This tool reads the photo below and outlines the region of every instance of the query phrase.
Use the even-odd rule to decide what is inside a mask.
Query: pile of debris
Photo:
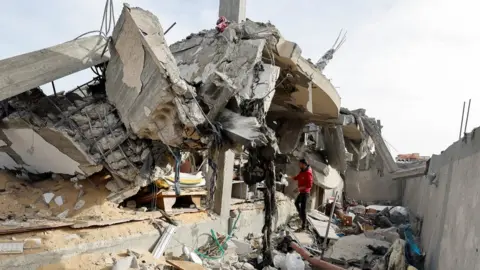
[[[379,154],[388,173],[398,170],[380,134],[380,122],[368,117],[362,109],[354,111],[340,108],[340,96],[322,72],[332,55],[345,42],[345,36],[315,65],[302,57],[299,45],[284,39],[274,24],[249,21],[222,23],[221,29],[204,30],[168,47],[159,20],[150,12],[125,5],[111,37],[103,49],[100,59],[91,65],[96,76],[93,80],[68,92],[60,92],[47,96],[38,87],[1,101],[0,111],[3,122],[0,132],[0,167],[15,173],[22,181],[4,188],[4,206],[11,210],[0,218],[15,227],[9,231],[30,227],[20,223],[43,218],[40,222],[56,220],[55,226],[93,226],[155,217],[155,213],[145,213],[145,205],[151,202],[151,208],[156,209],[168,189],[174,197],[189,190],[207,193],[210,206],[216,184],[219,152],[229,148],[246,157],[235,177],[250,185],[264,182],[265,225],[261,236],[246,239],[254,242],[253,252],[242,252],[246,257],[229,265],[238,269],[273,265],[278,252],[274,251],[275,243],[286,231],[273,231],[274,218],[277,210],[276,185],[281,182],[281,174],[290,157],[307,158],[316,172],[335,177],[333,188],[345,179],[347,164],[359,170],[369,169],[373,156]],[[351,227],[341,228],[344,234],[365,232],[367,226],[392,226],[391,217],[382,212],[373,218],[366,213],[359,213],[353,218],[332,206],[340,221],[349,220]],[[330,232],[326,237],[340,242],[350,236],[340,237],[335,225],[317,226],[326,217],[313,211],[309,218],[316,239],[323,237],[326,227]],[[224,256],[230,248],[229,236],[213,235],[215,242],[200,251],[210,257]],[[319,125],[314,136],[302,136],[307,122]],[[95,199],[91,195],[97,199],[94,206],[102,208],[93,214],[87,212]],[[208,179],[199,172],[202,167],[208,167],[211,172]],[[41,179],[64,179],[46,184]],[[127,259],[132,263],[139,256],[130,254]],[[108,173],[109,177],[95,180],[95,176]],[[114,218],[105,213],[118,213],[122,217]],[[311,249],[323,248],[313,241]],[[33,194],[28,200],[24,199],[26,193]],[[222,236],[226,243],[218,243]],[[238,256],[238,247],[245,243],[236,243]],[[124,209],[116,208],[121,202]]]
[[[214,161],[220,148],[244,146],[250,155],[249,168],[274,171],[269,161],[277,160],[279,152],[290,153],[283,147],[291,145],[291,138],[285,133],[288,129],[296,141],[306,121],[318,122],[338,118],[339,96],[316,98],[308,95],[335,91],[316,67],[300,56],[301,51],[295,43],[285,40],[273,25],[253,22],[231,23],[220,33],[215,29],[194,34],[168,47],[164,39],[162,27],[154,15],[142,9],[125,6],[114,30],[108,52],[111,59],[92,68],[97,75],[92,81],[69,92],[59,92],[48,97],[38,88],[20,94],[2,102],[4,125],[0,139],[7,145],[1,150],[2,168],[26,174],[31,178],[47,178],[52,173],[68,175],[82,179],[106,168],[114,177],[108,187],[112,192],[109,199],[118,203],[137,193],[140,188],[148,185],[162,176],[169,175],[192,154]],[[245,179],[249,184],[263,180],[250,174]],[[290,125],[292,117],[300,119],[294,129]],[[37,149],[53,153],[45,158]],[[30,147],[18,141],[31,141]],[[315,107],[309,104],[315,98]]]
[[[418,241],[415,237],[414,228],[417,234],[418,231],[415,224],[411,224],[411,220],[408,209],[401,206],[389,206],[373,205],[369,206],[359,205],[352,203],[345,210],[338,206],[331,205],[327,207],[326,214],[330,214],[330,211],[334,211],[333,227],[339,239],[325,252],[325,258],[333,262],[340,263],[344,266],[353,266],[363,269],[405,269],[409,266],[418,269],[422,269],[424,256],[419,247]],[[318,233],[319,221],[310,222]],[[310,214],[310,217],[321,216],[320,213]]]

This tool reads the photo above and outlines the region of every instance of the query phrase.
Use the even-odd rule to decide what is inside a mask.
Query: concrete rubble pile
[[[384,140],[381,135],[382,126],[379,120],[366,116],[366,109],[359,109],[351,111],[347,109],[343,108],[340,110],[343,129],[343,133],[345,140],[345,148],[352,154],[351,165],[358,170],[369,170],[371,166],[375,164],[374,160],[376,156],[379,156],[381,161],[382,166],[379,169],[388,173],[394,173],[398,168]]]
[[[328,243],[324,245],[325,231],[329,218],[327,209],[325,214],[315,210],[309,213],[309,229],[300,232],[301,223],[298,216],[293,216],[287,224],[280,226],[272,233],[273,259],[271,266],[266,267],[263,263],[265,259],[262,249],[262,234],[249,233],[244,239],[233,239],[217,233],[218,241],[211,240],[197,250],[204,256],[203,265],[207,269],[313,269],[308,260],[297,253],[285,241],[286,237],[293,239],[296,244],[316,258],[323,256],[323,260],[347,269],[371,269],[380,270],[421,269],[425,255],[420,249],[414,232],[410,226],[406,209],[402,207],[389,207],[356,205],[349,207],[344,214],[336,211],[331,225],[331,230],[328,234]],[[356,216],[354,224],[346,222],[340,218],[344,215]],[[385,217],[387,221],[378,221],[378,217]],[[218,242],[224,244],[222,249],[218,247]],[[187,256],[186,260],[193,260]],[[368,222],[372,222],[369,228]],[[384,209],[379,211],[375,209]]]
[[[334,227],[336,232],[340,237],[328,250],[324,256],[333,262],[341,263],[344,267],[351,266],[357,267],[361,269],[375,269],[379,270],[390,269],[422,269],[423,262],[425,255],[420,249],[417,238],[419,231],[412,218],[407,208],[400,206],[387,206],[375,205],[365,206],[350,200],[348,207],[342,208],[336,206],[334,209],[327,207],[325,214],[329,214],[329,211],[334,211]],[[317,218],[321,215],[318,213],[314,215],[310,213],[311,218]]]
[[[239,179],[250,185],[264,181],[265,224],[261,238],[262,248],[254,248],[258,255],[229,265],[230,269],[246,269],[275,264],[275,243],[286,231],[273,231],[277,208],[275,189],[290,158],[307,158],[315,172],[315,184],[332,190],[344,182],[347,166],[354,166],[358,170],[368,170],[373,163],[372,159],[379,156],[383,162],[380,170],[390,173],[398,170],[381,136],[380,122],[368,117],[363,109],[352,111],[340,108],[340,97],[321,72],[332,55],[325,58],[319,67],[301,57],[301,50],[296,43],[285,40],[272,24],[259,23],[248,20],[240,23],[232,22],[224,31],[204,30],[169,46],[165,41],[163,28],[156,17],[148,11],[125,5],[108,44],[109,61],[96,65],[93,69],[97,76],[90,82],[69,92],[46,96],[39,87],[5,100],[0,104],[3,121],[0,131],[0,166],[32,180],[48,178],[55,174],[76,183],[106,169],[113,177],[104,184],[111,193],[106,199],[118,204],[137,194],[139,190],[164,176],[178,173],[179,165],[191,155],[200,153],[213,169],[219,152],[228,148],[239,149],[248,154]],[[209,184],[212,192],[215,185],[215,171]]]
[[[37,89],[17,96],[3,102],[5,111],[11,109],[2,132],[5,145],[1,153],[3,168],[25,172],[31,175],[49,173],[63,174],[82,178],[106,168],[117,178],[110,185],[113,200],[120,201],[125,197],[122,193],[135,194],[136,188],[149,184],[161,168],[163,174],[171,173],[171,167],[153,157],[154,149],[178,148],[185,152],[204,149],[215,150],[231,143],[250,147],[271,146],[274,152],[278,152],[274,133],[267,125],[267,114],[273,104],[272,119],[280,124],[285,121],[279,112],[294,108],[299,116],[308,112],[313,118],[317,117],[308,100],[302,99],[292,102],[290,95],[298,96],[307,94],[324,81],[312,85],[311,79],[307,79],[306,72],[316,68],[310,63],[298,60],[301,52],[295,43],[284,40],[273,25],[247,21],[239,24],[233,23],[221,34],[216,30],[202,31],[168,47],[164,39],[162,27],[154,15],[142,9],[125,6],[114,30],[109,48],[110,59],[106,69],[104,63],[98,66],[105,76],[101,76],[81,90],[46,97]],[[56,153],[47,158],[27,147],[30,140],[36,148]],[[279,144],[286,144],[280,131]],[[33,110],[26,104],[37,104]],[[301,125],[296,129],[301,132]]]
[[[156,167],[163,174],[169,174],[172,170],[165,155],[167,148],[160,142],[141,139],[127,131],[119,118],[115,108],[106,100],[104,81],[97,80],[83,87],[83,94],[79,91],[74,91],[67,94],[47,97],[38,89],[24,93],[7,101],[9,111],[3,120],[3,138],[9,145],[2,154],[12,158],[14,162],[2,164],[6,169],[27,172],[32,179],[37,175],[47,174],[53,172],[71,177],[75,180],[82,180],[86,177],[100,171],[105,167],[116,177],[107,184],[107,188],[113,192],[109,200],[120,202],[125,198],[134,195],[140,187],[149,183],[152,169]],[[25,142],[24,147],[32,147],[22,152],[20,142]],[[23,156],[17,153],[25,153]],[[46,150],[49,154],[45,155]]]
[[[298,158],[307,158],[315,168],[315,163],[320,162],[329,165],[341,173],[345,175],[346,167],[350,166],[358,170],[368,170],[375,164],[375,160],[378,155],[381,161],[381,170],[390,173],[396,172],[399,168],[392,157],[381,135],[381,126],[380,121],[367,116],[364,109],[360,109],[352,111],[342,108],[338,119],[334,121],[335,125],[318,126],[312,123],[305,126],[302,136],[297,136],[297,142],[292,145],[295,150],[291,153]],[[323,171],[326,169],[319,164],[316,169]]]

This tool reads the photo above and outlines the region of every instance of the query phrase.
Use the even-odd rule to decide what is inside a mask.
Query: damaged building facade
[[[32,177],[50,173],[65,175],[82,179],[106,168],[115,178],[107,184],[117,202],[163,175],[174,173],[175,162],[182,163],[192,151],[200,151],[205,158],[213,158],[214,152],[227,147],[260,148],[270,144],[274,154],[292,154],[306,123],[336,122],[339,117],[340,97],[331,84],[313,64],[301,57],[301,51],[297,44],[284,39],[273,25],[257,23],[248,20],[239,24],[233,23],[221,34],[216,30],[202,31],[170,46],[164,40],[162,27],[154,15],[141,9],[125,7],[117,23],[107,50],[98,50],[100,60],[108,57],[109,63],[91,60],[83,68],[91,66],[98,75],[90,82],[71,91],[47,96],[38,88],[30,88],[31,84],[26,84],[22,90],[17,89],[3,101],[2,153],[1,167]],[[55,74],[51,81],[66,74]],[[29,57],[39,52],[33,52],[22,57]],[[46,158],[44,152],[53,153]],[[13,86],[7,83],[4,88]]]
[[[158,207],[170,214],[179,197],[189,195],[196,208],[207,208],[219,216],[219,222],[210,221],[196,227],[179,227],[182,240],[193,242],[189,234],[193,229],[198,234],[232,227],[232,220],[239,216],[234,202],[263,198],[262,215],[244,213],[250,220],[241,220],[237,226],[262,233],[263,263],[270,266],[273,262],[271,233],[279,223],[286,223],[295,210],[280,193],[294,198],[296,184],[285,182],[283,176],[298,174],[297,159],[305,158],[313,169],[314,179],[310,209],[317,209],[335,199],[342,204],[350,198],[362,201],[400,201],[404,198],[405,180],[424,174],[425,164],[415,167],[396,164],[382,138],[380,121],[367,116],[365,109],[351,110],[341,107],[340,95],[322,72],[328,62],[344,41],[344,37],[315,64],[302,57],[299,45],[285,39],[274,25],[245,19],[244,11],[229,13],[227,2],[222,0],[219,12],[230,20],[226,26],[195,33],[169,46],[165,40],[163,27],[151,12],[125,5],[110,38],[84,37],[49,48],[0,61],[0,66],[5,70],[0,85],[2,123],[0,129],[0,168],[13,173],[30,183],[52,178],[70,180],[80,191],[73,208],[77,210],[83,189],[79,188],[101,172],[109,175],[100,181],[108,192],[105,200],[117,206],[143,209],[154,210]],[[70,91],[47,95],[38,87],[75,72],[90,68],[95,73],[92,80]],[[83,226],[69,219],[68,211],[51,214],[62,220],[62,226]],[[49,63],[48,68],[37,68],[38,57]],[[378,195],[371,195],[372,188],[379,188]],[[102,220],[91,226],[111,224]]]

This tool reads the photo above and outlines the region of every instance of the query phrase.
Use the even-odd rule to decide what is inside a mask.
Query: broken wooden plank
[[[175,267],[175,269],[186,270],[205,270],[205,268],[201,265],[191,262],[187,261],[173,260],[167,260],[167,262]]]
[[[4,100],[34,88],[71,74],[110,60],[108,50],[104,52],[107,42],[102,36],[91,36],[74,40],[51,47],[1,60],[0,61],[0,101]]]

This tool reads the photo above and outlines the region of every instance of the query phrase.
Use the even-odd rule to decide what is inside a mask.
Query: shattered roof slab
[[[115,105],[125,125],[141,138],[147,138],[155,140],[160,140],[169,145],[178,145],[182,143],[182,136],[183,126],[193,127],[205,121],[198,104],[185,101],[185,95],[194,95],[194,89],[180,78],[180,74],[176,63],[164,39],[163,30],[157,18],[151,13],[139,8],[130,8],[125,6],[113,32],[110,50],[112,56],[108,66],[106,75],[107,79],[106,89],[109,100]]]
[[[256,55],[262,60],[266,71],[270,65],[279,68],[281,76],[270,76],[271,80],[277,83],[273,85],[275,91],[268,114],[274,116],[285,116],[294,118],[317,119],[323,120],[330,119],[338,119],[340,107],[340,96],[328,79],[311,63],[301,56],[301,50],[297,44],[284,39],[274,25],[247,20],[241,24],[232,23],[223,33],[219,33],[215,30],[205,30],[189,36],[184,40],[171,45],[170,48],[178,63],[183,78],[193,84],[202,82],[213,70],[217,69],[227,73],[233,73],[242,79],[233,78],[237,83],[241,82],[238,90],[240,95],[244,93],[256,93],[257,90],[252,91],[246,83],[244,71],[248,73],[253,68],[240,63],[249,53],[255,53],[247,47],[257,44],[260,54]],[[225,69],[226,66],[238,68]],[[258,63],[259,59],[249,63]],[[236,66],[233,62],[239,62]]]
[[[109,57],[108,51],[105,51],[106,47],[106,39],[100,36],[91,36],[74,40],[51,47],[13,57],[6,59],[0,60],[0,101],[4,100],[29,90],[58,79],[104,62],[108,61]]]
[[[294,78],[295,86],[298,91],[292,94],[292,99],[291,104],[304,106],[308,112],[326,119],[338,118],[339,114],[341,99],[337,91],[328,79],[310,62],[301,56],[301,48],[295,43],[281,38],[276,45],[277,54],[275,56],[275,63],[282,68],[289,70]]]

